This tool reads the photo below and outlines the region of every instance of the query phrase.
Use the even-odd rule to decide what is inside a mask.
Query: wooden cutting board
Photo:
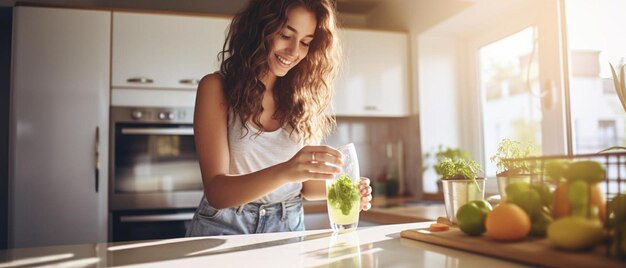
[[[551,246],[549,241],[545,239],[527,238],[526,240],[515,242],[499,242],[491,239],[485,236],[469,236],[465,234],[456,227],[451,227],[450,230],[441,232],[430,232],[428,228],[405,230],[401,232],[401,237],[446,247],[468,251],[484,255],[535,265],[550,267],[601,267],[605,268],[612,267],[626,267],[626,261],[621,261],[614,257],[607,257],[606,246],[599,246],[593,251],[574,252],[558,250]]]

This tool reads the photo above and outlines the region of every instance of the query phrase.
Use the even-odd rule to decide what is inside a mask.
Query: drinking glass
[[[355,229],[358,223],[360,208],[360,192],[358,186],[360,179],[359,166],[356,151],[353,143],[336,148],[343,154],[343,159],[342,172],[337,175],[332,179],[326,181],[327,205],[327,209],[330,222],[331,228],[336,231],[351,229]]]
[[[369,263],[362,263],[362,258],[361,249],[359,241],[358,232],[334,232],[331,237],[328,249],[328,253],[327,257],[328,261],[332,261],[326,267],[332,268],[355,267],[374,267]]]

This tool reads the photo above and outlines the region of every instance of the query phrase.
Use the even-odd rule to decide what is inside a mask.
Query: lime
[[[527,213],[529,217],[533,218],[536,214],[536,213],[540,212],[542,205],[542,199],[538,191],[532,188],[528,188],[527,190],[523,191],[516,192],[509,196],[509,202],[517,205],[521,208]]]
[[[531,185],[527,182],[523,181],[514,181],[516,182],[512,182],[506,186],[505,190],[506,194],[508,197],[516,195],[519,193],[525,192],[529,190]]]
[[[469,235],[479,235],[485,232],[485,220],[487,215],[492,209],[491,205],[484,200],[474,200],[465,204],[458,209],[456,216],[458,225],[463,232]]]
[[[577,161],[570,164],[564,175],[566,179],[570,181],[583,180],[592,183],[599,182],[604,180],[605,174],[605,170],[603,166],[599,162],[593,161]]]

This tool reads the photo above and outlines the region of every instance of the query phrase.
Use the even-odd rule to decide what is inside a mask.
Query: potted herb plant
[[[497,170],[496,176],[497,178],[499,192],[502,199],[506,199],[506,187],[510,184],[518,182],[525,182],[530,184],[532,175],[530,163],[527,161],[514,160],[522,158],[529,157],[534,150],[534,146],[529,143],[523,143],[519,141],[508,139],[503,139],[500,143],[495,154],[489,159],[496,164]]]
[[[433,168],[436,174],[438,175],[437,184],[438,191],[439,193],[443,192],[442,183],[441,179],[443,176],[442,164],[444,160],[449,159],[454,160],[458,159],[462,159],[471,160],[471,157],[468,151],[459,148],[453,147],[444,147],[443,145],[439,145],[436,152],[434,153],[434,157],[436,162],[433,164]],[[427,153],[425,158],[429,158],[433,155],[431,153]]]
[[[483,171],[474,160],[461,158],[455,159],[448,158],[441,161],[440,165],[440,169],[442,177],[443,191],[446,210],[448,221],[452,223],[456,223],[456,213],[459,207],[472,200],[484,199],[484,191],[485,179],[478,176]]]

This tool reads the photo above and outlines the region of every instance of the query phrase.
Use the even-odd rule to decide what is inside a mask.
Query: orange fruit
[[[595,183],[591,185],[591,202],[592,206],[597,206],[599,211],[598,212],[599,217],[602,222],[605,222],[606,218],[606,203],[604,199],[602,191],[598,183]]]
[[[572,211],[571,205],[567,198],[567,194],[569,186],[569,183],[566,181],[560,181],[557,186],[554,196],[552,205],[553,209],[555,218],[563,217],[571,214],[571,209]]]
[[[494,208],[491,212],[488,213],[485,222],[486,232],[488,236],[496,240],[505,241],[512,241],[521,240],[529,234],[531,227],[531,222],[529,217],[523,209],[516,205],[511,203],[502,203]]]

